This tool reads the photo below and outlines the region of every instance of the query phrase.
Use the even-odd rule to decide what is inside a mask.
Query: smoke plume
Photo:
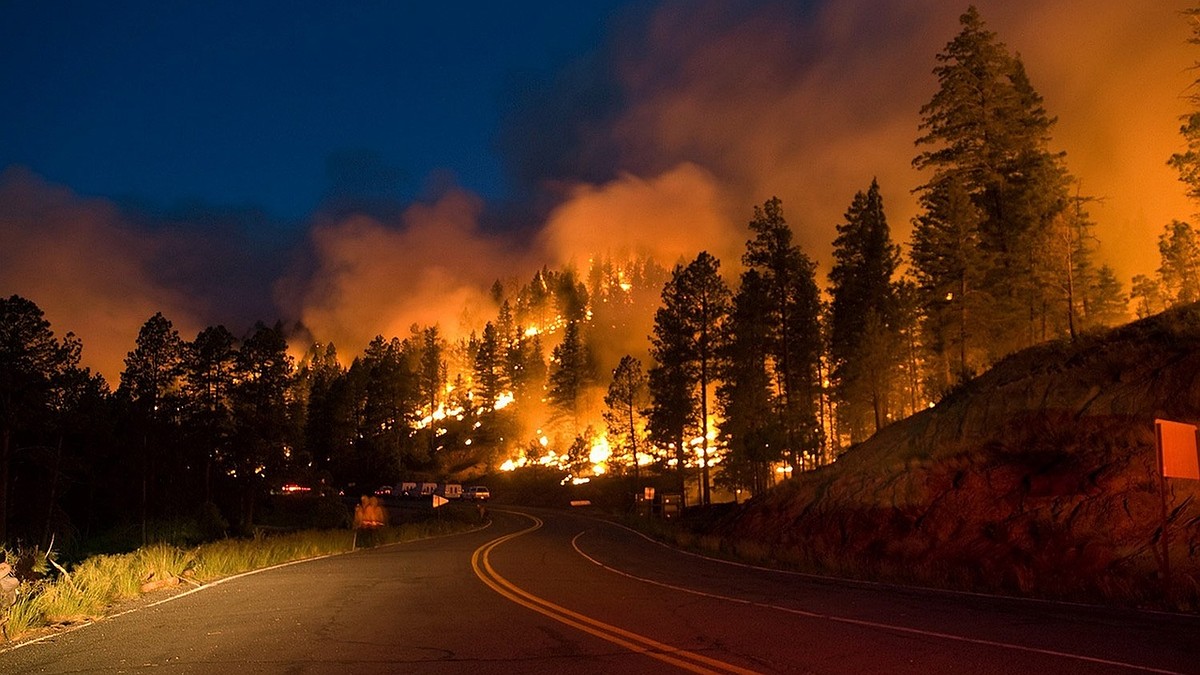
[[[895,240],[906,243],[916,207],[912,191],[927,178],[912,169],[921,107],[936,91],[935,56],[957,32],[962,7],[935,0],[843,0],[811,3],[706,1],[660,4],[617,24],[605,46],[552,81],[528,109],[516,109],[504,146],[544,219],[523,224],[524,236],[497,234],[480,199],[456,188],[429,202],[366,210],[332,209],[302,232],[308,264],[284,273],[296,251],[247,239],[238,218],[214,232],[205,218],[137,218],[108,201],[85,198],[17,169],[0,174],[0,289],[38,302],[59,334],[72,330],[84,340],[86,361],[114,381],[142,323],[159,310],[188,338],[205,325],[227,323],[236,334],[254,318],[301,320],[317,341],[333,341],[344,355],[356,354],[374,335],[405,336],[411,324],[439,324],[454,338],[495,316],[486,292],[494,280],[527,279],[540,265],[586,265],[591,256],[650,253],[666,266],[705,249],[721,258],[726,276],[733,280],[753,206],[779,195],[798,242],[827,271],[835,228],[855,193],[878,178]],[[1187,43],[1186,0],[1136,3],[1119,0],[1063,0],[1047,4],[976,0],[985,22],[1023,61],[1050,114],[1059,117],[1050,146],[1063,150],[1083,194],[1103,199],[1089,206],[1102,244],[1101,257],[1113,264],[1122,279],[1157,268],[1156,237],[1166,223],[1194,211],[1165,160],[1184,145],[1177,132],[1198,55]]]

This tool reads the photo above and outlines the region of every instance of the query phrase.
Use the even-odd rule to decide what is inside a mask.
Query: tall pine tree
[[[821,311],[820,293],[815,280],[816,264],[792,242],[792,233],[784,217],[781,199],[773,198],[754,210],[754,217],[748,225],[755,236],[748,241],[742,264],[760,275],[766,292],[770,350],[769,368],[776,394],[777,414],[784,432],[786,449],[793,466],[798,466],[803,452],[820,453],[825,441],[819,417],[821,386],[820,370],[823,347],[820,321]]]
[[[700,445],[699,458],[701,470],[701,504],[710,504],[710,447],[708,415],[710,411],[710,386],[715,384],[720,368],[721,347],[725,322],[729,312],[729,290],[719,274],[719,261],[705,251],[686,266],[677,265],[663,291],[663,303],[656,314],[653,342],[653,354],[660,364],[665,363],[659,357],[676,362],[667,365],[683,377],[683,385],[690,393],[689,397],[698,404],[694,410]]]
[[[1048,115],[1019,58],[1011,55],[993,32],[989,31],[973,5],[960,17],[961,31],[936,58],[939,89],[922,109],[921,136],[916,143],[926,148],[913,161],[917,168],[934,172],[930,180],[918,189],[925,195],[940,189],[947,180],[959,180],[980,212],[979,243],[991,260],[981,282],[992,298],[986,309],[995,316],[986,335],[988,353],[993,359],[1043,338],[1047,313],[1056,313],[1064,299],[1046,296],[1051,284],[1042,271],[1054,268],[1044,260],[1043,233],[1068,205],[1067,190],[1071,180],[1062,163],[1064,154],[1048,151],[1049,133],[1056,120]]]
[[[722,362],[721,383],[717,390],[718,404],[721,415],[720,431],[730,453],[722,466],[737,477],[736,486],[749,488],[753,494],[762,494],[770,484],[770,464],[781,460],[785,444],[781,421],[776,412],[777,402],[768,366],[771,356],[769,296],[761,275],[754,269],[743,273],[740,286],[732,304]]]
[[[892,242],[877,181],[873,180],[867,191],[856,194],[845,216],[845,222],[838,225],[833,253],[834,263],[829,275],[832,300],[830,313],[833,378],[836,383],[842,419],[846,421],[853,441],[862,440],[868,433],[864,413],[869,412],[873,423],[871,432],[877,431],[884,425],[889,413],[889,397],[901,354],[898,325],[899,309],[893,277],[899,264],[899,247]]]

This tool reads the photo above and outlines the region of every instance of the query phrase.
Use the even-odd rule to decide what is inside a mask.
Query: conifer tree
[[[501,394],[508,389],[509,385],[503,365],[502,349],[496,328],[493,323],[487,322],[484,328],[474,357],[474,394],[480,401],[483,408],[488,409],[492,408]]]
[[[1182,124],[1179,130],[1187,145],[1186,151],[1173,154],[1167,163],[1178,171],[1180,181],[1185,184],[1187,197],[1200,202],[1200,79],[1193,83],[1189,100],[1197,109],[1181,117]],[[1200,45],[1200,7],[1187,8],[1183,13],[1189,22],[1192,34],[1188,41],[1192,44]]]
[[[705,251],[687,266],[677,265],[663,291],[663,303],[656,314],[654,331],[655,355],[680,360],[678,371],[686,374],[685,385],[691,390],[698,407],[696,411],[700,442],[701,488],[701,504],[710,504],[710,447],[708,417],[710,402],[710,386],[715,384],[720,367],[724,326],[729,310],[729,291],[719,274],[719,261]]]
[[[899,247],[892,242],[877,182],[873,180],[866,193],[857,192],[845,216],[845,222],[837,226],[838,235],[834,242],[834,263],[829,275],[832,300],[830,313],[831,353],[842,418],[847,420],[852,440],[862,440],[866,433],[863,413],[869,410],[873,419],[873,432],[881,429],[889,412],[888,400],[900,353],[898,333],[898,310],[895,286],[892,279],[899,264]]]
[[[971,378],[988,360],[986,336],[990,331],[990,321],[994,315],[988,310],[992,295],[985,289],[985,281],[992,266],[992,259],[981,244],[980,224],[983,216],[971,199],[966,186],[958,176],[950,176],[921,195],[922,213],[914,219],[911,254],[912,270],[916,280],[925,327],[925,342],[934,361],[941,366],[932,372],[931,394],[937,395],[953,384]]]
[[[301,426],[304,451],[314,464],[315,473],[322,479],[336,478],[342,483],[353,479],[347,477],[345,470],[357,433],[357,425],[346,371],[339,361],[336,348],[332,343],[315,343],[297,373],[297,381],[301,383],[307,393],[303,403],[305,410]]]
[[[571,321],[566,324],[561,342],[552,351],[551,364],[549,376],[549,399],[560,415],[570,420],[571,426],[571,435],[576,435],[580,432],[581,406],[585,389],[592,380],[591,365],[591,358],[580,332],[579,322]]]
[[[785,443],[781,421],[775,412],[778,408],[768,368],[771,353],[769,296],[761,275],[754,269],[743,273],[738,291],[733,300],[722,361],[721,384],[717,389],[718,405],[722,419],[720,430],[729,451],[724,466],[749,480],[738,481],[737,487],[748,487],[754,495],[766,491],[770,481],[770,463],[782,460]]]
[[[1156,278],[1145,275],[1137,275],[1132,278],[1131,283],[1130,299],[1134,306],[1135,316],[1140,319],[1148,317],[1163,311],[1168,306],[1161,284]]]
[[[988,351],[994,358],[1042,338],[1047,312],[1056,312],[1058,305],[1046,296],[1049,281],[1041,272],[1053,267],[1044,261],[1043,232],[1065,209],[1070,178],[1062,164],[1064,154],[1048,151],[1049,133],[1056,120],[1047,114],[1021,63],[985,26],[975,7],[970,7],[960,19],[962,30],[937,56],[939,89],[922,109],[921,136],[916,143],[926,148],[914,160],[914,167],[933,172],[931,179],[918,190],[927,195],[949,179],[959,180],[980,212],[979,244],[992,259],[982,284],[991,297],[986,309],[994,316],[987,334]]]
[[[444,354],[446,350],[445,340],[441,336],[439,327],[435,325],[424,329],[420,333],[420,346],[416,348],[418,366],[417,384],[420,404],[431,418],[443,401],[448,377]],[[432,422],[427,426],[425,435],[427,450],[430,456],[434,452],[436,443],[436,430]]]
[[[1159,238],[1160,265],[1158,275],[1168,305],[1176,305],[1200,301],[1200,235],[1188,223],[1176,220],[1166,227]]]
[[[1129,320],[1128,298],[1111,265],[1103,264],[1091,279],[1087,291],[1088,296],[1087,315],[1088,327],[1104,326],[1109,327],[1119,325]]]
[[[163,458],[151,452],[151,447],[161,447],[160,439],[165,438],[168,424],[174,421],[180,380],[184,343],[170,321],[159,312],[146,321],[139,331],[134,351],[129,352],[125,360],[125,370],[121,373],[120,396],[132,404],[140,431],[141,459],[141,516],[143,541],[147,541],[147,527],[152,501],[152,489],[162,483],[158,480]]]
[[[54,380],[70,363],[69,355],[57,341],[41,309],[34,302],[14,294],[6,299],[0,297],[0,546],[8,540],[9,494],[13,481],[11,469],[17,434],[45,415],[51,404]]]
[[[819,455],[825,441],[819,418],[821,388],[820,361],[823,350],[820,320],[821,312],[820,294],[815,279],[816,264],[792,242],[792,233],[784,217],[781,200],[773,198],[754,210],[754,217],[748,225],[755,236],[748,241],[742,264],[761,275],[766,292],[769,312],[770,370],[776,391],[777,413],[784,431],[786,449],[793,466],[798,466],[801,452],[810,451]]]
[[[227,452],[233,424],[231,396],[236,374],[236,338],[223,326],[207,327],[188,345],[184,353],[182,368],[184,380],[183,388],[185,404],[184,411],[189,421],[188,425],[198,442],[199,463],[203,468],[203,498],[206,503],[212,501],[212,489],[213,470],[220,457]]]
[[[279,480],[278,472],[285,467],[289,450],[293,445],[293,439],[289,438],[288,399],[293,371],[293,359],[287,352],[287,344],[280,325],[269,327],[260,322],[243,342],[237,354],[237,382],[230,395],[236,422],[234,431],[237,448],[227,468],[233,471],[242,488],[242,524],[247,527],[253,524],[257,499],[268,487],[267,479]]]
[[[660,448],[673,451],[678,491],[684,495],[688,468],[687,439],[695,435],[699,427],[699,406],[696,388],[692,385],[694,381],[693,366],[682,328],[677,325],[679,317],[660,308],[656,313],[654,331],[651,337],[651,354],[656,364],[648,370],[648,387],[652,400],[647,411],[647,429],[650,441]]]
[[[610,443],[626,448],[635,484],[639,481],[639,461],[640,443],[644,427],[643,410],[647,401],[647,379],[642,369],[641,361],[629,355],[623,356],[615,369],[604,400],[606,406],[603,416],[606,423]]]

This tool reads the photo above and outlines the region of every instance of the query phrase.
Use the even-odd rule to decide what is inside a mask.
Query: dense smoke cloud
[[[452,191],[433,203],[413,205],[402,215],[400,223],[390,224],[361,214],[317,225],[311,235],[317,266],[303,293],[302,321],[318,341],[335,343],[348,356],[362,349],[375,335],[407,337],[411,324],[440,325],[449,335],[461,335],[490,318],[494,310],[486,296],[490,284],[519,268],[518,255],[504,238],[482,234],[478,227],[480,200],[462,191]]]
[[[573,189],[568,199],[551,213],[539,238],[549,261],[584,266],[593,256],[604,256],[619,260],[646,255],[669,267],[681,259],[693,259],[702,249],[735,261],[747,238],[744,225],[739,227],[724,217],[729,207],[722,202],[722,192],[715,178],[696,165],[683,163],[649,180],[626,174],[604,185],[579,185]]]
[[[935,92],[935,56],[956,33],[962,7],[935,0],[851,0],[819,3],[711,1],[661,4],[618,24],[607,44],[515,111],[503,142],[541,217],[523,224],[524,238],[494,233],[481,200],[453,188],[426,204],[388,203],[411,178],[388,172],[368,175],[372,209],[334,187],[306,237],[308,266],[282,272],[294,253],[245,238],[238,217],[211,233],[205,218],[136,218],[109,202],[84,198],[19,171],[7,171],[0,183],[0,289],[37,301],[60,334],[70,330],[83,337],[87,362],[114,380],[142,322],[157,310],[169,316],[187,339],[206,324],[227,323],[238,334],[253,318],[301,320],[316,340],[334,342],[345,357],[357,353],[375,334],[405,336],[411,324],[439,324],[453,338],[495,316],[486,292],[494,280],[527,280],[541,265],[586,265],[591,255],[650,252],[666,267],[703,249],[720,257],[732,281],[753,206],[778,195],[799,242],[827,274],[834,231],[854,193],[879,178],[895,240],[905,243],[916,204],[911,191],[925,179],[911,168],[920,108]],[[1082,194],[1104,198],[1090,207],[1106,258],[1124,280],[1157,267],[1156,237],[1165,223],[1193,212],[1165,159],[1183,146],[1177,130],[1196,58],[1181,11],[1186,0],[1131,4],[1125,0],[1063,0],[1047,4],[978,0],[983,19],[1013,51],[1020,53],[1049,113],[1060,118],[1050,145],[1067,151],[1068,168],[1082,181]]]
[[[740,204],[740,217],[772,194],[781,196],[799,242],[828,269],[828,253],[839,221],[854,193],[879,178],[896,240],[905,241],[916,206],[910,191],[926,179],[911,168],[921,109],[936,89],[935,56],[959,30],[958,15],[965,9],[934,0],[825,2],[813,11],[789,3],[760,3],[734,10],[723,3],[666,3],[641,30],[621,37],[617,68],[629,105],[610,131],[628,171],[653,170],[689,160],[720,177],[729,203]],[[1070,0],[1052,3],[1018,3],[984,0],[976,3],[989,27],[1023,60],[1050,113],[1059,117],[1051,148],[1067,150],[1068,167],[1082,183],[1082,193],[1105,200],[1090,207],[1107,257],[1125,279],[1157,266],[1156,236],[1165,223],[1192,211],[1165,159],[1181,147],[1177,119],[1188,107],[1181,96],[1195,75],[1185,69],[1196,58],[1186,43],[1189,28],[1179,13],[1187,2],[1128,3],[1123,0]]]
[[[133,349],[139,329],[155,312],[162,312],[186,340],[206,326],[222,323],[238,335],[258,319],[270,320],[275,311],[270,296],[271,280],[278,276],[286,260],[270,242],[252,241],[246,231],[248,217],[259,227],[258,237],[266,236],[256,215],[230,210],[213,210],[197,206],[186,209],[186,215],[152,216],[123,209],[108,200],[84,198],[20,169],[7,169],[0,179],[0,294],[25,296],[41,307],[57,336],[73,332],[83,341],[83,364],[100,372],[115,386],[126,354]]]
[[[98,200],[81,199],[65,189],[51,186],[24,171],[8,170],[0,178],[0,270],[0,285],[6,297],[14,293],[35,301],[44,312],[57,336],[73,331],[84,343],[84,362],[100,371],[115,384],[125,353],[132,349],[140,325],[160,310],[180,329],[197,329],[196,300],[167,287],[156,279],[154,269],[172,247],[167,235],[160,236],[132,227],[111,204]]]

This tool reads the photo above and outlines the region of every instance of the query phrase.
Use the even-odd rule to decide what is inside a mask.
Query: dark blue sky
[[[106,2],[18,0],[0,3],[0,166],[20,165],[81,194],[107,197],[159,211],[199,205],[263,208],[271,218],[295,221],[307,216],[326,198],[349,195],[407,200],[447,178],[489,199],[503,199],[509,190],[504,161],[496,151],[501,118],[524,93],[597,48],[625,1],[440,3],[291,1],[170,3],[153,0]]]

